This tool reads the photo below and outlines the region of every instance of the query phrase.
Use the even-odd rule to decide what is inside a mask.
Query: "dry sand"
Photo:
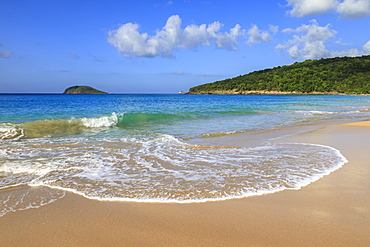
[[[186,204],[133,203],[123,202],[103,202],[90,200],[68,192],[65,197],[43,207],[8,214],[0,218],[0,246],[370,246],[370,122],[346,125],[325,127],[317,130],[275,140],[275,142],[293,142],[329,145],[340,150],[349,161],[344,167],[321,179],[299,190],[287,191],[261,196],[217,202]]]
[[[370,127],[370,121],[366,121],[362,122],[357,122],[344,124],[341,126],[351,126],[366,127]]]

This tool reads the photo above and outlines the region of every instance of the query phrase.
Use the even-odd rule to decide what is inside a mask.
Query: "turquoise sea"
[[[222,95],[53,95],[2,94],[0,98],[0,200],[4,203],[0,207],[0,216],[10,212],[45,205],[64,196],[65,191],[71,191],[92,199],[120,201],[192,203],[239,198],[290,189],[298,189],[341,167],[347,160],[333,147],[298,143],[284,144],[264,142],[257,146],[249,146],[247,139],[241,146],[203,145],[208,141],[222,136],[240,134],[247,136],[262,131],[267,134],[273,130],[335,121],[340,122],[370,120],[370,96],[272,96]],[[26,185],[35,188],[57,188],[36,198],[31,190],[26,194],[16,193],[18,187]]]

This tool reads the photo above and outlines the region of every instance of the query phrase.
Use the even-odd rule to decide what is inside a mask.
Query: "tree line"
[[[364,56],[360,57],[344,57],[330,58],[315,60],[307,60],[303,62],[297,62],[291,65],[283,66],[252,72],[248,74],[242,75],[232,78],[205,84],[190,88],[189,93],[211,93],[217,91],[232,91],[236,93],[241,93],[251,91],[268,91],[306,93],[333,93],[356,94],[370,94],[370,56]]]

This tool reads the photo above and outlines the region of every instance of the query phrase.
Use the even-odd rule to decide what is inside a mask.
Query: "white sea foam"
[[[222,200],[276,192],[287,189],[298,189],[341,167],[346,161],[339,151],[330,147],[308,144],[279,144],[253,148],[229,148],[194,146],[182,142],[170,135],[157,134],[153,136],[146,136],[115,139],[104,141],[91,139],[52,143],[47,142],[37,145],[32,141],[26,141],[21,145],[13,145],[9,144],[7,148],[12,151],[11,161],[7,161],[0,166],[0,170],[9,178],[0,185],[4,187],[20,183],[32,186],[46,186],[71,191],[92,199],[130,201],[173,202],[198,202]]]
[[[15,125],[7,123],[2,123],[4,124],[0,124],[0,140],[11,139],[18,139],[25,135],[24,134],[22,129],[16,127]]]
[[[0,217],[1,217],[8,213],[31,209],[34,208],[38,208],[51,203],[65,196],[65,192],[61,190],[52,190],[46,187],[24,187],[20,188],[14,187],[10,188],[1,190],[0,197],[0,201],[2,202],[2,206],[0,208]]]
[[[84,126],[91,128],[108,127],[116,126],[118,122],[118,117],[116,113],[112,113],[112,114],[108,116],[104,116],[93,118],[84,118],[80,119]]]
[[[323,115],[330,114],[334,114],[334,112],[322,111],[295,111],[295,113],[301,113],[305,115]]]
[[[31,175],[29,174],[42,176],[47,174],[51,171],[52,171],[51,165],[47,164],[45,165],[40,162],[26,162],[28,161],[23,162],[5,161],[0,167],[0,172],[12,174],[26,174]]]

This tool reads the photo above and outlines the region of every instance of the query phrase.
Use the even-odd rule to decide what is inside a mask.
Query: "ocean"
[[[39,207],[62,198],[67,190],[91,199],[115,201],[191,203],[223,200],[277,192],[288,189],[299,189],[338,169],[348,161],[339,151],[331,147],[307,143],[286,143],[270,142],[268,138],[257,145],[249,145],[247,136],[262,132],[267,136],[272,131],[328,122],[364,121],[370,119],[370,96],[314,95],[152,95],[64,95],[0,94],[0,201],[0,216],[10,212]],[[238,145],[213,145],[211,141],[224,136],[232,137],[237,135],[245,135],[245,142]],[[22,186],[29,186],[27,193],[18,190]]]

